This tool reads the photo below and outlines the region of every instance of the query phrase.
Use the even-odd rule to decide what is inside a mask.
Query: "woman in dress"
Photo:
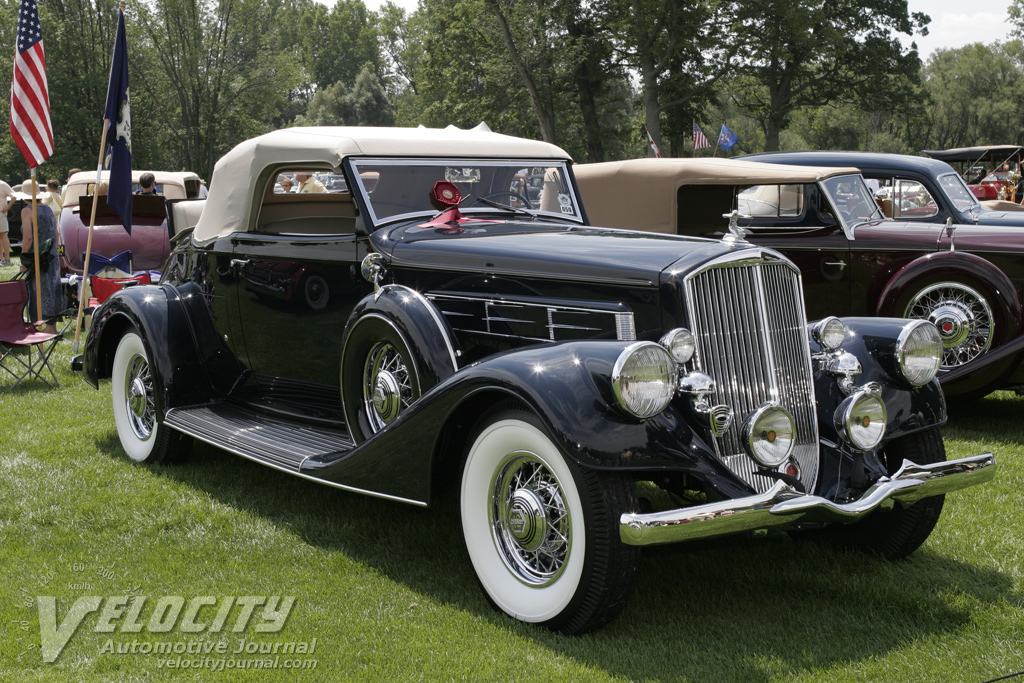
[[[27,278],[29,301],[29,319],[34,322],[41,320],[45,322],[44,332],[56,333],[56,317],[63,311],[59,267],[57,256],[56,231],[56,220],[53,212],[49,206],[37,202],[36,206],[38,225],[38,239],[40,244],[44,244],[47,240],[52,240],[50,251],[53,257],[46,267],[40,266],[40,281],[43,315],[38,317],[36,310],[35,279],[33,274]],[[32,254],[35,249],[32,230],[32,207],[30,202],[22,211],[23,236],[22,241],[22,254]],[[21,272],[28,272],[26,266],[22,265]],[[23,184],[23,191],[30,192],[33,188],[25,189]]]

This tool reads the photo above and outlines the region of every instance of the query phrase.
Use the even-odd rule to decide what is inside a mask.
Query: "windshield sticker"
[[[560,193],[557,196],[560,208],[562,214],[574,215],[575,213],[571,198],[568,194]]]

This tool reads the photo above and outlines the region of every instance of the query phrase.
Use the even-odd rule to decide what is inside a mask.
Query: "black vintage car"
[[[807,325],[798,270],[780,254],[733,237],[718,241],[588,227],[567,155],[552,145],[477,131],[353,128],[281,130],[239,145],[217,164],[208,200],[173,204],[174,247],[159,285],[126,288],[97,309],[81,363],[89,384],[110,377],[116,428],[128,457],[149,463],[180,459],[194,438],[312,481],[421,506],[433,504],[448,480],[459,498],[464,542],[484,590],[498,608],[518,619],[574,634],[603,624],[622,607],[635,575],[638,547],[771,528],[902,557],[920,546],[937,522],[946,492],[988,480],[996,470],[991,453],[947,462],[938,428],[947,416],[936,374],[942,352],[934,325],[905,319],[831,318]],[[344,174],[344,192],[281,193],[280,175]]]

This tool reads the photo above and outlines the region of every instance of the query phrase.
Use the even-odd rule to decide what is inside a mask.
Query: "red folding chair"
[[[34,326],[24,320],[24,311],[28,301],[27,286],[25,280],[15,280],[7,282],[0,282],[0,368],[15,378],[12,389],[25,380],[34,377],[53,387],[60,386],[50,363],[50,357],[61,335],[57,334],[38,332]],[[48,373],[50,379],[44,376],[44,372]]]

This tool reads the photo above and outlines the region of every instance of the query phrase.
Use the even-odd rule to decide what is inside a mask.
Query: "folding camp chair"
[[[25,280],[14,280],[7,282],[0,282],[0,367],[15,378],[12,389],[25,380],[34,377],[39,379],[51,387],[60,386],[50,363],[50,357],[62,335],[58,334],[38,332],[32,324],[25,322],[23,313],[28,302],[28,292]],[[49,379],[43,373],[48,373]]]

